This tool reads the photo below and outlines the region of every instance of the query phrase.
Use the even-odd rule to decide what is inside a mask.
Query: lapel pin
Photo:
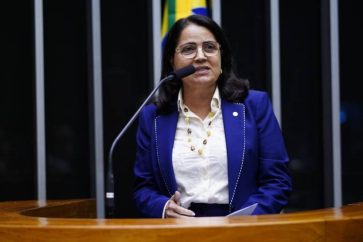
[[[238,112],[233,112],[233,116],[236,117],[238,116]]]

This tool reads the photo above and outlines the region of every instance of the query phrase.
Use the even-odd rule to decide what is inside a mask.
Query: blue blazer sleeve
[[[257,147],[255,147],[258,167],[257,168],[257,178],[256,176],[257,189],[248,198],[242,207],[244,207],[255,203],[259,203],[253,214],[262,214],[277,213],[281,211],[283,207],[287,204],[289,195],[292,189],[291,178],[289,174],[288,165],[289,158],[286,150],[281,130],[273,111],[269,97],[265,92],[251,91],[250,95],[245,101],[246,108],[252,113],[250,122],[255,122],[255,128],[257,133],[256,140]]]
[[[153,160],[155,156],[153,147],[155,144],[153,143],[154,137],[153,125],[155,118],[155,108],[152,104],[144,108],[139,117],[139,122],[136,137],[137,146],[136,159],[134,169],[135,181],[134,200],[138,209],[144,217],[162,217],[163,209],[169,198],[166,194],[162,192],[158,184],[159,178],[154,176],[160,175],[155,171],[159,169],[155,166],[156,162]]]

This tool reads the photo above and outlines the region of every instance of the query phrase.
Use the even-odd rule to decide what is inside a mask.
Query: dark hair
[[[249,84],[248,80],[244,79],[238,78],[234,69],[234,65],[229,44],[222,30],[217,23],[210,18],[205,16],[196,14],[180,19],[174,23],[165,38],[162,59],[161,79],[165,77],[173,71],[171,60],[173,59],[179,38],[182,30],[191,24],[193,24],[207,28],[214,36],[216,40],[221,46],[221,65],[222,73],[219,77],[217,84],[219,88],[221,96],[224,99],[231,102],[241,102],[248,95]],[[157,106],[159,113],[168,113],[175,107],[179,89],[182,87],[182,81],[176,79],[171,81],[166,82],[161,85],[158,96],[155,103]]]

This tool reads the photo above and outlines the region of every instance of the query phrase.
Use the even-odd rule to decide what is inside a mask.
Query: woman
[[[210,18],[199,15],[192,15],[176,22],[167,35],[163,51],[162,76],[164,77],[172,71],[191,64],[196,68],[196,72],[184,78],[164,83],[161,87],[156,102],[144,108],[140,116],[137,137],[137,153],[134,171],[136,178],[134,197],[138,209],[144,216],[151,217],[223,216],[250,205],[258,203],[252,214],[279,213],[287,203],[291,187],[291,180],[287,169],[288,158],[280,129],[275,117],[267,94],[259,91],[248,90],[248,81],[237,78],[233,69],[231,53],[226,39],[221,28]]]

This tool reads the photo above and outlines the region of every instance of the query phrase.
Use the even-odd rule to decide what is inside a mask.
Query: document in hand
[[[259,204],[255,203],[251,205],[236,211],[227,215],[226,217],[238,216],[251,215],[257,206]]]

